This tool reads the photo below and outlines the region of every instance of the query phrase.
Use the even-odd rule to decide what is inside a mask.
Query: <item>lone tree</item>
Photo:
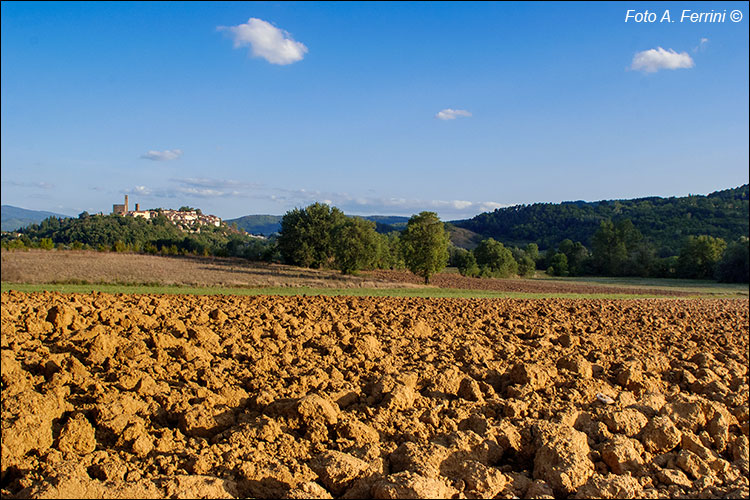
[[[408,269],[415,274],[424,278],[427,285],[431,276],[441,271],[447,264],[449,255],[448,250],[449,240],[443,224],[439,219],[436,213],[426,211],[411,217],[400,238],[405,262]]]

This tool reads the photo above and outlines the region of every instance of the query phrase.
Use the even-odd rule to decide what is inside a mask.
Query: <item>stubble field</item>
[[[248,287],[270,287],[375,288],[400,286],[364,277],[346,276],[336,271],[307,269],[289,266],[248,261],[244,259],[183,256],[171,257],[139,254],[86,251],[47,251],[43,250],[13,251],[2,250],[2,280],[6,283],[44,284],[49,283],[100,283]]]
[[[77,497],[498,498],[748,497],[748,300],[686,300],[682,299],[586,300],[438,299],[343,297],[259,297],[19,293],[2,293],[2,496],[49,498]]]

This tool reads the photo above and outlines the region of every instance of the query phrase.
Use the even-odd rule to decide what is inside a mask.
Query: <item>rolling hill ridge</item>
[[[491,237],[507,245],[522,246],[534,242],[542,249],[554,247],[566,238],[581,242],[588,247],[601,222],[607,219],[614,221],[629,219],[645,238],[653,244],[661,256],[676,255],[687,236],[708,235],[721,238],[728,242],[743,236],[748,236],[750,215],[749,188],[746,184],[735,188],[714,192],[707,195],[692,195],[684,197],[651,197],[621,200],[607,200],[592,202],[576,201],[557,204],[547,203],[537,203],[529,205],[518,205],[480,214],[468,220],[452,221],[452,225],[478,233],[483,238]]]
[[[26,209],[9,205],[2,205],[0,208],[0,230],[5,231],[14,231],[31,224],[38,223],[49,217],[68,218],[69,216],[52,212],[31,210]]]

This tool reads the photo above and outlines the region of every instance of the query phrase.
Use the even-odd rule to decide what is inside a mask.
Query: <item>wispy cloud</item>
[[[159,151],[151,150],[143,154],[140,158],[145,159],[156,161],[170,161],[175,160],[181,157],[183,153],[181,149],[175,149],[169,150]]]
[[[282,30],[263,20],[256,18],[250,18],[247,23],[229,27],[221,26],[217,27],[218,30],[228,32],[233,40],[234,48],[238,48],[250,46],[252,55],[263,58],[270,63],[280,65],[287,65],[302,60],[309,49],[303,43],[295,41],[288,32]]]
[[[231,180],[202,178],[186,178],[182,179],[171,179],[181,185],[176,188],[177,192],[184,194],[203,198],[224,197],[251,197],[251,191],[260,187],[259,184]]]
[[[708,43],[709,43],[709,39],[704,37],[700,39],[698,46],[696,46],[693,50],[693,52],[696,52],[703,51]]]
[[[14,181],[3,181],[3,183],[9,185],[18,187],[37,188],[46,189],[44,190],[53,189],[56,185],[46,182],[42,181],[38,182],[24,182]]]
[[[179,198],[183,197],[204,198],[247,198],[256,197],[252,190],[257,190],[261,185],[242,181],[204,178],[172,178],[170,186],[154,188],[145,186],[135,186],[129,190],[125,191],[125,194],[131,194],[154,198]]]
[[[316,201],[333,205],[348,213],[370,215],[412,215],[425,210],[436,211],[444,218],[449,219],[468,217],[484,212],[507,206],[496,202],[475,202],[463,200],[429,200],[414,198],[388,197],[369,197],[353,196],[346,193],[334,193],[303,189],[293,190],[276,189],[269,198],[283,207],[303,206]]]
[[[447,108],[442,110],[435,115],[436,118],[442,120],[453,120],[459,117],[471,117],[472,113],[466,110],[459,109],[455,110],[453,109]]]
[[[220,179],[202,178],[175,178],[171,181],[177,182],[183,185],[188,186],[204,188],[214,188],[237,189],[255,189],[261,186],[260,184],[233,180]]]
[[[658,71],[662,69],[677,69],[690,68],[694,66],[694,61],[687,52],[678,53],[672,49],[665,50],[661,46],[656,49],[651,49],[639,52],[634,55],[630,69],[649,73]]]
[[[189,203],[190,199],[202,199],[231,198],[270,202],[277,206],[275,212],[281,214],[295,207],[303,207],[315,202],[320,202],[335,206],[348,214],[375,215],[412,215],[425,210],[435,211],[445,220],[450,220],[471,217],[479,213],[490,211],[507,206],[493,201],[443,200],[434,200],[414,198],[368,196],[358,196],[343,192],[330,192],[306,189],[275,188],[242,181],[205,178],[172,178],[169,186],[158,187],[136,186],[123,192],[151,199],[177,199],[179,204]]]

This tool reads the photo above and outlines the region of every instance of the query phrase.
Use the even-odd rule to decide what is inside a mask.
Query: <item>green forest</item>
[[[645,240],[649,242],[659,258],[678,255],[688,236],[708,235],[729,242],[748,235],[750,215],[749,204],[749,188],[747,184],[740,187],[715,192],[705,196],[701,195],[664,198],[659,197],[591,202],[576,201],[558,204],[540,203],[503,208],[480,214],[469,220],[453,221],[454,225],[478,233],[483,238],[493,238],[507,245],[523,246],[534,242],[542,250],[556,247],[566,239],[580,242],[588,248],[592,245],[594,235],[603,221],[610,220],[616,222],[629,219]]]

